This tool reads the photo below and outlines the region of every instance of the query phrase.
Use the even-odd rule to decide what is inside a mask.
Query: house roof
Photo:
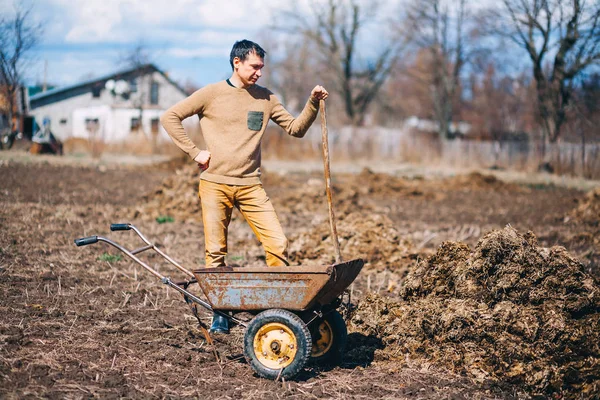
[[[180,87],[177,83],[170,79],[163,71],[159,69],[153,64],[146,64],[141,66],[122,70],[116,72],[108,75],[67,86],[54,88],[45,92],[38,93],[30,97],[30,104],[32,109],[59,101],[91,91],[95,87],[101,86],[103,88],[106,82],[111,79],[116,80],[122,79],[126,80],[131,79],[145,73],[154,72],[158,72],[170,83],[184,94],[187,95],[184,89]]]
[[[38,85],[34,86],[28,86],[27,88],[29,97],[36,95],[43,92],[43,87]],[[47,91],[52,90],[56,88],[56,86],[50,86],[45,90]]]

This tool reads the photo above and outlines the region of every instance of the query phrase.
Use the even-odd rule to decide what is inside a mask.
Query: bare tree
[[[374,22],[377,16],[377,3],[372,3],[367,6],[360,5],[358,0],[327,0],[326,2],[316,1],[312,3],[308,14],[295,10],[285,14],[293,21],[285,27],[292,32],[298,32],[314,46],[321,59],[325,74],[331,79],[328,84],[343,100],[345,113],[354,125],[363,125],[369,108],[398,59],[399,50],[396,42],[380,38],[381,48],[361,62],[359,51],[359,37],[369,23]]]
[[[26,8],[18,2],[15,6],[13,14],[8,14],[0,15],[0,94],[4,99],[6,103],[6,114],[10,125],[16,110],[17,93],[22,84],[25,58],[28,53],[33,49],[38,42],[42,32],[42,28],[40,24],[34,22],[31,13],[31,8]]]
[[[117,63],[122,66],[135,68],[152,63],[154,58],[154,56],[148,47],[148,45],[142,40],[138,40],[130,47],[125,50],[118,56]]]
[[[510,76],[496,70],[496,63],[490,62],[482,78],[477,71],[472,70],[469,78],[470,84],[470,97],[468,101],[464,101],[461,113],[462,119],[470,123],[470,136],[493,141],[493,159],[487,160],[495,165],[500,165],[500,156],[505,153],[505,146],[518,141],[521,150],[528,149],[529,143],[527,133],[533,125],[532,118],[534,106],[529,100],[535,91],[531,76],[523,72],[518,76]]]
[[[410,3],[404,16],[399,24],[401,37],[410,45],[418,50],[426,49],[429,53],[428,73],[419,75],[420,79],[426,79],[433,106],[433,114],[439,125],[439,134],[442,139],[446,139],[450,133],[450,127],[460,88],[460,75],[466,61],[465,40],[465,0],[450,1],[432,0],[418,0]]]
[[[125,50],[118,56],[117,63],[126,68],[137,71],[136,93],[130,94],[130,100],[134,108],[138,109],[139,115],[139,123],[136,130],[141,133],[146,139],[151,141],[154,153],[156,145],[156,136],[149,137],[145,131],[143,124],[144,107],[149,103],[149,90],[152,78],[147,73],[149,64],[153,63],[153,56],[146,43],[142,40],[138,40],[129,48]]]
[[[587,159],[596,157],[586,157],[586,144],[587,140],[596,141],[600,138],[597,127],[600,125],[600,73],[595,73],[583,80],[581,87],[573,92],[573,100],[569,107],[570,113],[574,115],[567,124],[567,133],[569,130],[577,137],[579,137],[581,145],[581,172],[584,177],[589,179],[593,179],[593,163],[598,161],[595,159],[591,162]]]
[[[567,118],[567,107],[572,99],[573,88],[582,72],[592,65],[600,63],[600,3],[596,0],[503,0],[503,8],[492,12],[490,26],[494,26],[494,33],[507,36],[515,43],[526,51],[532,63],[533,76],[536,82],[538,115],[545,141],[556,142],[561,134],[561,129]]]
[[[260,39],[264,46],[269,49],[268,60],[266,64],[265,84],[277,92],[284,104],[291,109],[299,112],[302,108],[307,95],[315,85],[314,77],[319,65],[311,55],[315,53],[313,45],[298,35],[279,35],[275,38],[265,32]]]

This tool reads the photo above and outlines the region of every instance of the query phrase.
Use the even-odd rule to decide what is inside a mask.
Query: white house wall
[[[72,114],[73,128],[71,137],[89,139],[91,134],[87,129],[87,125],[86,120],[98,119],[98,130],[97,137],[108,143],[126,140],[131,133],[131,119],[139,117],[139,109],[134,109],[112,108],[109,106],[99,106],[97,107],[92,107],[76,109]],[[142,121],[144,131],[148,134],[151,132],[152,122],[153,119],[159,119],[163,111],[156,109],[144,110]],[[168,135],[159,123],[158,140],[165,140],[169,139]],[[193,129],[194,125],[199,124],[192,117],[184,122],[186,129]]]
[[[90,135],[86,126],[86,119],[98,119],[99,125],[98,127],[97,138],[102,138],[105,140],[109,140],[112,123],[112,112],[110,106],[106,105],[96,106],[74,109],[71,115],[72,128],[70,137],[89,139]],[[52,131],[55,131],[53,123]]]
[[[51,121],[51,129],[55,136],[61,140],[64,140],[70,137],[76,137],[75,132],[76,127],[73,120],[73,115],[76,110],[89,107],[94,109],[99,107],[106,106],[110,104],[104,91],[102,91],[100,98],[93,98],[91,92],[76,96],[57,102],[38,107],[31,110],[29,114],[35,117],[40,126],[44,118],[49,117]],[[59,122],[66,119],[66,123],[62,124]]]
[[[164,75],[158,72],[153,72],[153,80],[159,84],[159,102],[158,107],[166,111],[166,110],[176,103],[182,100],[187,96],[165,78]],[[149,96],[148,99],[149,102]]]
[[[163,112],[174,104],[185,98],[185,94],[170,82],[159,72],[155,71],[151,75],[147,75],[137,78],[137,92],[132,93],[127,101],[120,96],[116,96],[106,89],[101,90],[100,97],[94,98],[91,91],[72,97],[32,109],[29,114],[34,116],[40,125],[45,117],[49,117],[51,121],[51,129],[57,138],[63,141],[71,137],[82,138],[89,138],[89,133],[86,128],[86,119],[99,118],[99,132],[105,142],[118,142],[127,139],[131,132],[131,120],[139,116],[139,108],[142,98],[144,104],[142,125],[145,132],[151,132],[151,119],[159,119]],[[150,105],[151,81],[159,84],[158,105]],[[167,139],[168,135],[159,123],[159,139]],[[184,124],[188,126],[197,125],[197,119],[192,118]]]

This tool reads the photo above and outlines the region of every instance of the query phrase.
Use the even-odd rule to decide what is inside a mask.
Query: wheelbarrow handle
[[[98,236],[89,236],[91,237],[87,237],[76,239],[74,241],[77,246],[82,246],[91,244],[99,242],[98,241]]]
[[[111,224],[110,226],[110,230],[113,231],[118,231],[129,230],[131,229],[131,225],[128,223],[122,223],[118,224]]]

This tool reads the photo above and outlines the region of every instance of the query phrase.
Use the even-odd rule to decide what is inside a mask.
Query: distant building
[[[438,121],[420,118],[415,116],[411,116],[404,121],[405,128],[411,128],[418,131],[436,133],[440,131],[440,125]],[[449,131],[453,138],[467,138],[471,130],[471,125],[466,122],[451,122],[449,126]]]
[[[168,108],[188,96],[184,90],[154,65],[149,64],[121,71],[99,78],[93,79],[70,86],[57,88],[30,96],[30,113],[40,126],[49,117],[53,134],[62,141],[70,138],[99,139],[105,142],[119,142],[125,140],[133,133],[142,131],[148,136],[157,137],[168,137],[159,122],[160,115]]]

